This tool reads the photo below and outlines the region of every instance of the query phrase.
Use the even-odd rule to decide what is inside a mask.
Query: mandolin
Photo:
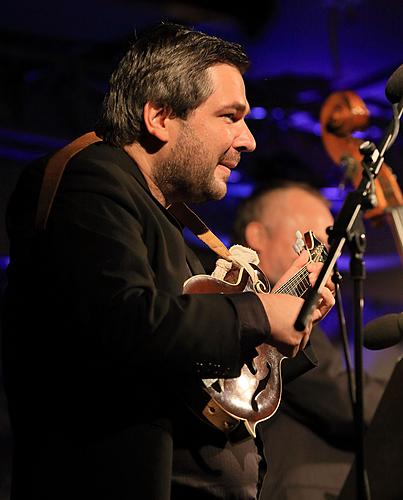
[[[237,430],[239,435],[239,425],[243,424],[249,435],[256,437],[256,425],[260,422],[268,419],[275,413],[279,406],[282,392],[281,365],[282,361],[285,357],[272,345],[264,343],[256,347],[257,355],[250,363],[243,364],[240,377],[227,379],[205,380],[203,390],[208,395],[207,403],[196,411],[205,420],[228,435]],[[184,293],[238,293],[250,290],[250,278],[243,268],[238,268],[235,280],[232,268],[223,281],[208,275],[197,275],[190,278],[184,283]],[[289,294],[303,298],[310,287],[309,274],[305,265],[286,282],[273,293]],[[308,262],[323,262],[327,255],[325,245],[318,240],[311,230],[304,235],[302,246],[298,250],[306,249],[308,253]],[[257,268],[255,269],[264,276],[262,272]]]
[[[344,167],[346,171],[346,176],[356,188],[361,180],[362,172],[361,162],[363,157],[359,150],[359,146],[363,141],[353,136],[353,132],[366,129],[369,123],[369,111],[362,99],[352,91],[333,92],[323,103],[320,114],[322,141],[326,150],[330,157],[335,163]],[[389,224],[400,256],[403,264],[403,196],[395,176],[389,166],[384,163],[375,181],[375,192],[377,203],[376,207],[366,211],[364,217],[376,224],[385,219]]]

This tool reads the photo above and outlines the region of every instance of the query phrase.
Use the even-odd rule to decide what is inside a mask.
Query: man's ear
[[[267,240],[268,236],[265,228],[261,222],[256,221],[252,221],[246,226],[245,231],[245,240],[248,246],[258,252],[267,244]]]
[[[172,121],[172,117],[170,111],[166,108],[161,107],[157,106],[151,102],[147,102],[144,107],[143,113],[143,117],[146,129],[150,135],[154,136],[158,139],[163,142],[167,142],[169,138],[170,128],[169,126]]]

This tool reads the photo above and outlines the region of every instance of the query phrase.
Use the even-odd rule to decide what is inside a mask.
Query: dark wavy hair
[[[240,45],[190,29],[181,25],[170,23],[163,23],[146,32],[135,41],[121,60],[111,77],[108,91],[105,97],[95,131],[106,142],[118,147],[140,141],[144,131],[143,112],[144,106],[148,101],[167,109],[172,115],[185,119],[191,111],[195,109],[207,99],[213,90],[206,71],[210,67],[220,63],[226,63],[238,68],[243,75],[249,66],[249,60]]]

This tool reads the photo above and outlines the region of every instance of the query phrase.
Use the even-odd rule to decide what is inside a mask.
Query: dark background
[[[18,0],[1,6],[0,21],[0,287],[4,288],[8,249],[4,218],[6,204],[23,165],[37,156],[57,148],[92,128],[111,72],[136,32],[160,20],[181,22],[244,45],[253,63],[246,77],[248,97],[252,110],[248,123],[257,138],[257,152],[245,157],[231,177],[228,196],[222,201],[201,206],[196,209],[215,233],[228,243],[233,214],[239,201],[256,187],[280,176],[309,182],[322,190],[332,202],[335,214],[342,204],[346,191],[338,189],[343,170],[329,159],[322,144],[319,122],[319,112],[326,97],[335,90],[353,90],[364,100],[371,113],[371,124],[359,136],[379,143],[392,115],[391,106],[384,94],[387,79],[403,61],[403,38],[401,26],[403,7],[401,0],[294,0],[251,2],[236,7],[232,2],[191,2],[112,0],[74,0],[54,3],[49,0],[30,2]],[[403,280],[402,267],[389,226],[385,223],[375,225],[366,220],[367,246],[365,257],[367,275],[365,286],[365,322],[377,316],[403,310]],[[4,397],[0,390],[0,500],[7,498],[11,441]],[[387,377],[401,348],[397,347],[380,353],[364,352],[367,369]],[[348,269],[349,257],[345,250],[338,264],[344,276],[343,297],[351,337],[351,286]],[[386,159],[402,187],[403,171],[403,138],[401,133]],[[324,321],[328,332],[336,342],[337,322],[334,313]],[[201,245],[190,239],[203,260],[211,266],[212,258]]]

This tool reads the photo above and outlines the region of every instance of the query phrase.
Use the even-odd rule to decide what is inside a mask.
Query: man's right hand
[[[312,327],[312,318],[308,323],[304,331],[299,331],[295,330],[294,325],[303,303],[303,299],[295,296],[284,294],[257,294],[264,307],[271,327],[271,339],[270,343],[276,347],[280,353],[288,357],[293,357],[307,345]]]

